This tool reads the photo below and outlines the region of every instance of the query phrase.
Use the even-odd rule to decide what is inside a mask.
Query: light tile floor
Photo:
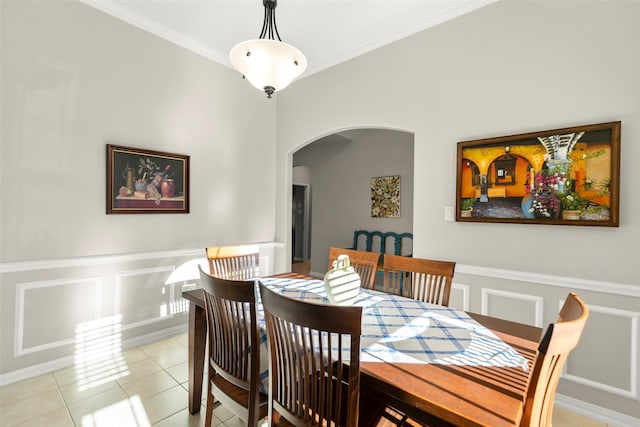
[[[48,374],[0,387],[0,426],[5,427],[15,426],[78,427],[142,427],[146,426],[169,427],[201,427],[204,423],[204,400],[200,414],[193,416],[188,413],[188,400],[187,333],[121,352],[111,350],[107,357],[88,355],[74,366]],[[556,407],[553,422],[554,427],[606,427],[606,425]],[[214,409],[214,427],[239,427],[246,424],[224,407],[219,406]]]

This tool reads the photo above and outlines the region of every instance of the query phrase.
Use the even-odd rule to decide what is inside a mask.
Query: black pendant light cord
[[[259,39],[263,39],[266,37],[271,40],[275,40],[274,33],[278,41],[282,41],[279,35],[275,19],[275,9],[277,5],[277,0],[263,0],[263,4],[265,8],[264,14],[263,25],[259,38]]]

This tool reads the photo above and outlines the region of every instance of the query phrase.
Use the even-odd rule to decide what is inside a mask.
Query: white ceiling
[[[278,0],[276,11],[276,23],[282,40],[300,49],[307,57],[308,67],[302,78],[387,44],[495,2],[496,0]],[[231,68],[227,53],[238,42],[258,37],[262,26],[264,10],[261,0],[79,0],[87,4],[217,62]]]

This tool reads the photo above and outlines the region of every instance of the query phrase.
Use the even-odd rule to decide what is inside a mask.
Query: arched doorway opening
[[[360,229],[401,232],[413,232],[414,133],[387,129],[364,128],[342,131],[325,136],[310,143],[293,153],[292,194],[292,261],[308,261],[311,275],[321,277],[327,270],[327,265],[328,247],[352,247],[354,231]],[[400,217],[386,218],[373,217],[371,209],[371,181],[373,177],[400,176]],[[309,204],[302,203],[301,192],[305,193]],[[309,219],[307,225],[299,224],[305,217]],[[299,260],[305,250],[308,258]]]

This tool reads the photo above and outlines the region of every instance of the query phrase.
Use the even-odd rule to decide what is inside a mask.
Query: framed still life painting
[[[601,226],[617,227],[619,223],[620,137],[622,123],[618,121],[477,140],[458,142],[457,147],[456,221]]]
[[[107,214],[126,213],[189,213],[189,156],[183,155],[107,144]]]

